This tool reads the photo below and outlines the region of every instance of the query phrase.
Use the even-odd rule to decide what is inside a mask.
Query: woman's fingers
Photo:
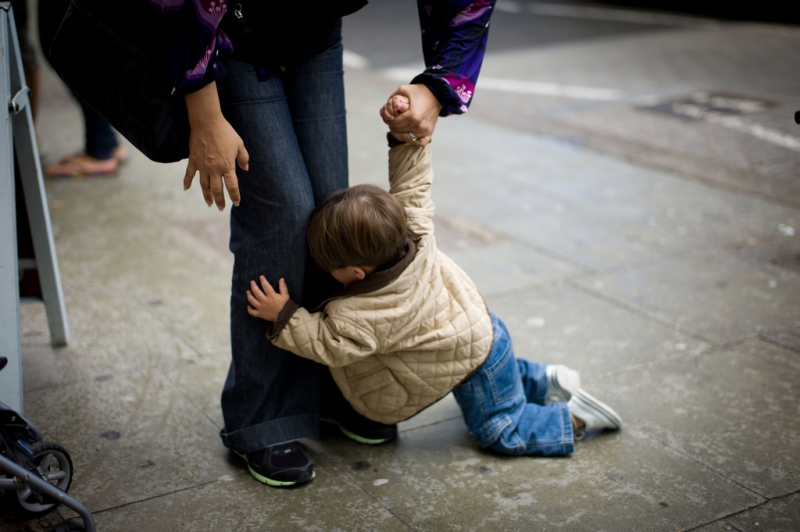
[[[184,190],[188,190],[191,187],[194,177],[197,173],[197,169],[193,163],[191,157],[188,161],[183,183],[184,187]]]
[[[224,175],[222,180],[223,180],[229,196],[233,205],[238,206],[240,202],[240,195],[238,183],[238,179],[235,172],[229,172]],[[224,205],[224,194],[223,196],[223,207]]]
[[[237,161],[240,168],[245,171],[249,171],[249,154],[245,147],[243,143],[241,143],[237,154]]]
[[[199,180],[203,196],[206,203],[209,208],[213,203],[213,196],[211,190],[211,178],[208,172],[204,171],[201,171]]]

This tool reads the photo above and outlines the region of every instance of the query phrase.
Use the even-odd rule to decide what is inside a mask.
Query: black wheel
[[[64,521],[51,529],[50,532],[67,532],[81,530],[85,530],[84,525],[75,521]]]
[[[71,483],[73,472],[71,459],[66,449],[59,444],[52,442],[43,441],[35,443],[31,446],[34,462],[42,478],[63,491],[67,492]],[[27,486],[22,490],[6,493],[6,498],[12,507],[21,513],[37,515],[49,512],[58,504],[45,496],[43,500]]]

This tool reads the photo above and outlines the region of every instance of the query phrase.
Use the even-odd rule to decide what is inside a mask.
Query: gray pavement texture
[[[481,450],[470,438],[451,395],[402,425],[398,441],[377,447],[359,445],[330,430],[304,444],[316,463],[317,479],[297,489],[270,489],[256,482],[218,440],[222,419],[218,399],[229,362],[228,305],[232,259],[226,247],[227,215],[205,207],[198,189],[182,192],[183,164],[157,165],[135,153],[112,179],[48,180],[47,187],[72,335],[69,347],[51,348],[42,303],[26,302],[21,307],[26,415],[71,452],[76,472],[70,493],[92,509],[100,530],[351,530],[800,531],[800,152],[738,130],[643,109],[697,91],[722,90],[772,103],[747,119],[788,136],[800,136],[800,127],[786,122],[798,101],[800,28],[730,24],[590,36],[583,41],[489,51],[483,75],[620,90],[626,96],[617,102],[599,102],[482,90],[469,116],[440,120],[433,145],[436,176],[433,191],[440,245],[473,277],[492,309],[508,323],[518,356],[580,369],[586,389],[614,407],[626,421],[623,430],[581,441],[572,457],[556,459],[504,457]],[[385,184],[386,147],[377,109],[397,84],[376,68],[346,70],[351,182]],[[38,129],[48,160],[80,148],[79,114],[59,82],[46,70]],[[61,507],[56,514],[26,521],[0,513],[0,529],[11,532],[42,530],[72,513]],[[496,25],[514,18],[508,6]]]

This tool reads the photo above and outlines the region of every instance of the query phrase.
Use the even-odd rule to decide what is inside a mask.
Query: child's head
[[[307,238],[312,257],[321,269],[330,272],[351,266],[378,268],[389,264],[403,255],[407,232],[407,223],[405,210],[395,198],[377,185],[364,184],[337,191],[315,208],[310,217]]]

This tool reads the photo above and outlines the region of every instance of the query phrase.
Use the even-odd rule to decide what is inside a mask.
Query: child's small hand
[[[405,96],[397,94],[392,96],[382,108],[380,114],[385,121],[392,121],[397,116],[405,112],[409,109],[409,99]]]
[[[276,321],[280,312],[289,299],[289,295],[287,285],[282,277],[279,281],[279,292],[277,294],[264,276],[260,276],[261,289],[255,281],[251,281],[251,289],[247,291],[247,298],[249,303],[248,310],[249,315],[269,321]]]

